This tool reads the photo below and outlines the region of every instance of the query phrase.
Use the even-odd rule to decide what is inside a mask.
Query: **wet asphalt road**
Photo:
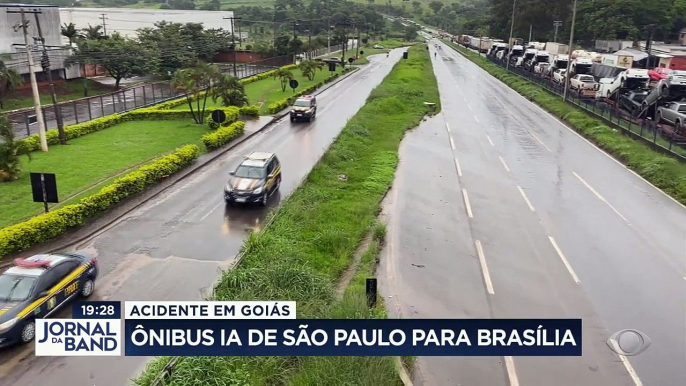
[[[158,83],[136,86],[114,93],[62,103],[58,105],[61,113],[64,125],[70,125],[86,122],[98,118],[161,102],[174,96],[167,83]],[[26,112],[17,113],[10,116],[17,138],[24,138],[30,135],[39,133],[37,123],[26,125],[27,116],[35,114],[35,110],[31,109]],[[244,78],[273,69],[273,66],[243,66],[237,69],[237,77]],[[52,104],[43,105],[44,117],[48,130],[57,128],[56,116]],[[121,87],[126,87],[123,82]]]
[[[318,95],[318,117],[311,123],[291,123],[288,118],[249,139],[234,150],[182,182],[174,189],[152,200],[88,242],[74,247],[97,255],[101,266],[101,276],[96,286],[95,300],[197,300],[211,288],[221,270],[230,268],[249,230],[260,230],[269,210],[277,206],[282,198],[293,191],[322,155],[347,122],[364,104],[369,94],[383,79],[402,55],[402,49],[393,50],[390,58],[378,57],[345,80]],[[127,357],[107,358],[50,358],[32,357],[32,346],[0,353],[0,386],[60,386],[121,386],[140,373],[146,362],[146,358]],[[256,207],[226,207],[223,200],[223,190],[228,178],[228,172],[235,169],[245,155],[253,151],[275,152],[282,162],[283,178],[279,193],[272,196],[267,209]]]
[[[434,61],[444,112],[407,136],[401,147],[401,161],[394,187],[384,207],[389,223],[389,243],[379,272],[389,308],[404,317],[531,318],[582,318],[584,327],[584,356],[575,358],[452,358],[420,358],[416,377],[429,385],[686,385],[686,209],[653,187],[463,57],[443,45]],[[645,352],[626,360],[611,352],[604,342],[613,332],[626,328],[638,329],[648,335],[653,343]]]

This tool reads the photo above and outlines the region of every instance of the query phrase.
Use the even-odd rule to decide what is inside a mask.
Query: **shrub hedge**
[[[326,78],[321,82],[319,82],[309,87],[298,92],[287,98],[271,103],[268,107],[270,114],[274,114],[279,112],[288,107],[299,97],[313,92],[324,85],[324,84],[329,83],[344,74],[354,70],[354,67],[347,67],[340,73],[333,74]]]
[[[240,108],[240,115],[243,116],[252,117],[259,116],[259,111],[261,109],[257,106],[253,105],[248,105],[250,106],[244,106]]]
[[[242,121],[237,121],[227,126],[223,125],[213,132],[203,135],[201,140],[209,152],[220,147],[240,136],[244,133],[245,123]]]
[[[569,124],[571,127],[622,162],[628,167],[678,201],[686,205],[686,165],[672,157],[659,153],[642,143],[622,134],[599,119],[592,116],[582,109],[560,100],[559,96],[553,94],[541,87],[515,74],[505,70],[472,52],[455,44],[445,41],[448,45],[520,94]]]
[[[88,219],[99,213],[103,212],[124,199],[139,193],[159,181],[180,170],[194,161],[201,154],[198,145],[188,145],[177,149],[173,153],[159,158],[117,179],[112,183],[104,187],[98,192],[82,199],[78,203],[58,208],[48,213],[36,216],[26,221],[0,229],[0,256],[25,250],[37,244],[47,241],[64,233],[71,228],[82,225]]]

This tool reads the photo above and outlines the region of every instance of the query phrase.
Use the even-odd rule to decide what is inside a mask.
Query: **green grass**
[[[195,125],[190,119],[181,121],[134,121],[120,124],[104,130],[71,140],[67,146],[52,146],[47,153],[33,152],[31,161],[22,156],[22,174],[19,180],[7,183],[0,183],[0,228],[14,224],[43,212],[43,204],[32,202],[29,172],[55,173],[61,204],[51,204],[52,207],[73,202],[97,190],[113,179],[115,175],[155,157],[171,151],[184,144],[199,143],[199,138],[208,130],[206,125]]]
[[[419,45],[410,49],[412,53],[407,60],[400,61],[382,83],[372,92],[365,105],[347,124],[337,139],[301,185],[280,207],[270,227],[260,234],[251,234],[243,247],[244,257],[240,265],[231,271],[225,272],[215,290],[217,300],[256,300],[285,299],[297,301],[299,318],[385,318],[383,307],[368,310],[364,290],[364,279],[372,275],[372,267],[385,234],[383,227],[375,224],[382,198],[391,185],[398,162],[398,147],[405,131],[417,125],[425,114],[424,101],[440,104],[438,90],[430,59],[424,46]],[[208,385],[319,385],[323,384],[350,385],[401,385],[391,357],[205,357],[201,358],[182,358],[177,371],[165,382],[165,386]],[[334,296],[335,282],[350,264],[360,241],[370,231],[374,239],[362,259],[356,275],[339,302]],[[135,384],[148,386],[168,359],[164,358],[152,362]],[[347,175],[347,181],[340,181],[338,175]]]
[[[611,127],[601,120],[592,116],[583,109],[572,104],[561,101],[560,97],[529,81],[505,70],[474,53],[455,44],[444,42],[453,48],[522,95],[568,123],[577,131],[622,162],[628,167],[681,203],[686,205],[686,165],[675,158],[662,154],[652,149],[643,143],[621,134],[618,130]]]
[[[415,44],[415,42],[408,42],[396,39],[390,39],[386,40],[368,43],[365,45],[360,47],[359,51],[364,52],[354,64],[362,65],[370,63],[367,56],[379,54],[386,54],[390,50],[396,48]],[[324,59],[334,57],[340,58],[342,53],[340,52],[336,52],[322,57]],[[346,51],[346,60],[350,55],[354,55],[357,49]],[[383,46],[383,49],[376,49],[372,47],[377,44]]]
[[[84,98],[84,81],[81,79],[55,83],[56,94],[58,102],[61,102]],[[31,87],[17,91],[11,91],[2,99],[3,107],[0,111],[6,111],[24,108],[33,106],[33,100]],[[97,82],[87,78],[86,82],[88,89],[88,96],[90,97],[112,92],[114,88]],[[38,88],[42,105],[51,105],[52,101],[49,86],[45,85]]]
[[[269,111],[268,106],[272,103],[289,97],[293,95],[293,91],[290,87],[286,87],[286,91],[282,91],[280,81],[272,77],[264,79],[245,85],[245,91],[248,98],[249,104],[260,106],[260,115],[269,115]],[[299,69],[292,70],[294,77],[299,84],[295,91],[297,92],[312,85],[322,81],[331,74],[326,67],[321,71],[317,71],[315,77],[311,81],[302,75]],[[215,102],[208,98],[206,109],[209,113],[212,109],[220,106],[220,99]],[[174,110],[189,110],[188,103],[175,107]],[[340,67],[337,67],[337,74],[341,71]],[[195,101],[193,107],[195,110]]]

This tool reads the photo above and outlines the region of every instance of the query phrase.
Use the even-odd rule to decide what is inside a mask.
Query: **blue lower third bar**
[[[359,319],[275,320],[125,320],[125,356],[132,356],[582,356],[582,319],[383,319],[363,320]]]

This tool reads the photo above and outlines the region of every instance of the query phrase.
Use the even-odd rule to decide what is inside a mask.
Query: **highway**
[[[318,113],[313,123],[291,123],[288,118],[247,140],[225,156],[214,162],[147,203],[90,240],[72,248],[96,254],[101,267],[101,276],[96,284],[95,300],[197,300],[207,293],[223,269],[230,268],[248,232],[262,228],[267,213],[296,188],[323,154],[347,122],[364,104],[369,94],[383,79],[402,55],[402,49],[395,49],[388,59],[385,55],[372,57],[370,62],[348,78],[322,92],[318,97]],[[31,345],[0,354],[0,385],[13,386],[45,385],[60,386],[122,386],[141,372],[147,358],[127,357],[105,358],[58,358],[34,357]],[[227,207],[223,200],[223,190],[228,178],[228,173],[238,165],[243,156],[253,151],[275,152],[282,163],[283,177],[279,193],[271,197],[267,208],[251,207]]]
[[[441,94],[443,112],[407,135],[401,146],[400,163],[393,187],[383,207],[389,229],[388,242],[378,271],[386,304],[392,314],[412,318],[583,318],[583,357],[555,358],[518,357],[512,358],[419,358],[414,384],[439,385],[686,385],[686,209],[535,105],[444,44],[439,51],[431,45],[431,54]],[[640,330],[652,340],[652,345],[638,356],[620,357],[607,348],[606,341],[615,331],[628,328]]]

